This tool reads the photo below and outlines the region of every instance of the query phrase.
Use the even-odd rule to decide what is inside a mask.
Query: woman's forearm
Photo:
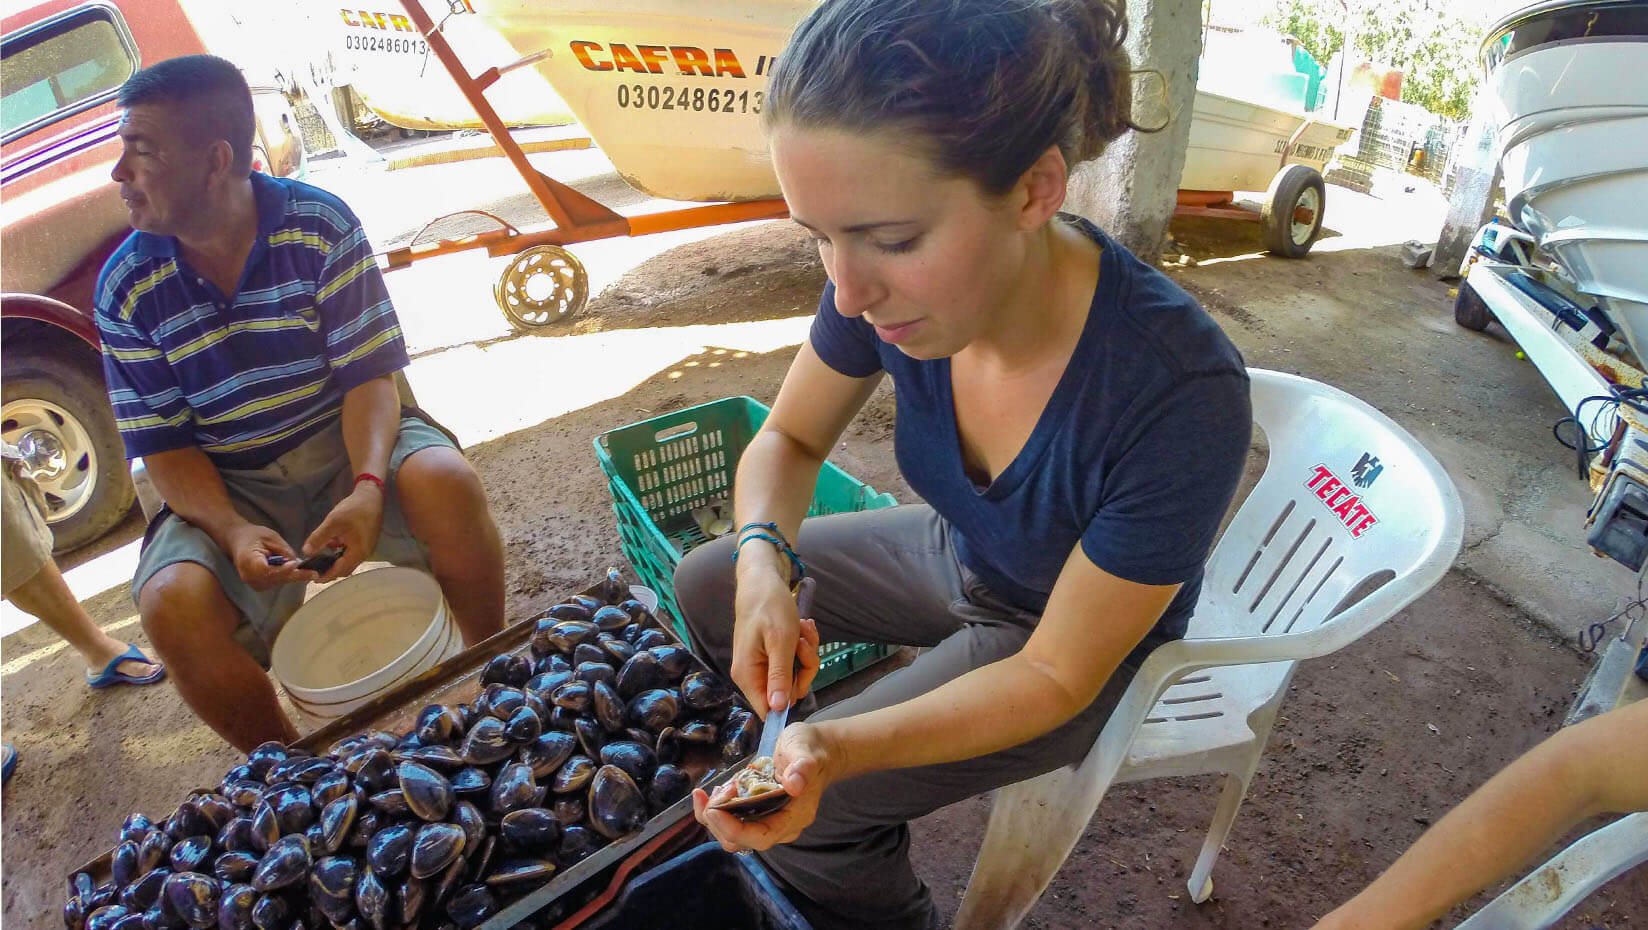
[[[832,748],[833,777],[840,779],[878,770],[944,763],[977,757],[1029,741],[1062,725],[1084,709],[1080,699],[1019,654],[971,671],[931,691],[901,703],[870,712],[820,723],[821,735]]]
[[[784,538],[794,544],[798,537],[800,524],[810,505],[818,472],[824,460],[810,452],[800,443],[780,431],[767,429],[757,432],[741,456],[736,475],[734,502],[737,524],[734,529],[753,522],[772,522],[777,524]],[[739,574],[743,578],[745,572],[775,569],[787,579],[790,569],[787,559],[770,545],[752,543],[740,549]]]

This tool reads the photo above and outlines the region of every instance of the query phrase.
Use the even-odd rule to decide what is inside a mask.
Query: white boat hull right
[[[1512,220],[1533,235],[1541,248],[1571,275],[1576,290],[1597,297],[1640,358],[1648,358],[1648,189],[1648,55],[1648,36],[1603,36],[1538,44],[1489,65],[1488,96],[1501,141],[1503,181]],[[1584,10],[1586,3],[1566,5]]]

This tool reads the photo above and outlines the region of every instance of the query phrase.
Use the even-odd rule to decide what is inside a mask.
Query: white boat
[[[1498,127],[1504,188],[1512,221],[1533,235],[1540,248],[1566,272],[1575,290],[1595,298],[1640,359],[1648,359],[1648,199],[1648,2],[1642,0],[1566,0],[1538,3],[1507,16],[1492,27],[1482,48],[1492,118]]]
[[[1199,86],[1196,93],[1185,163],[1179,186],[1184,191],[1232,192],[1265,190],[1284,164],[1303,164],[1321,174],[1336,148],[1349,139],[1353,129],[1307,114],[1292,112],[1253,101],[1224,96]]]

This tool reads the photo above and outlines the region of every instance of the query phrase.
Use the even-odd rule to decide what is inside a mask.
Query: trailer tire
[[[5,439],[15,441],[36,430],[62,450],[66,470],[40,482],[52,509],[46,516],[54,537],[54,551],[61,555],[96,540],[127,516],[135,497],[121,440],[100,372],[95,363],[55,351],[49,355],[7,358],[3,385]]]
[[[1461,279],[1454,305],[1454,319],[1459,326],[1478,332],[1484,331],[1493,320],[1491,312],[1483,300],[1466,281]]]
[[[1261,209],[1261,223],[1268,251],[1281,257],[1304,258],[1320,234],[1325,203],[1325,184],[1320,174],[1306,165],[1288,164],[1273,178]]]
[[[582,311],[587,302],[589,291],[587,274],[581,262],[566,249],[553,245],[543,245],[526,249],[517,255],[502,272],[494,287],[494,296],[499,308],[517,331],[529,332],[569,321]]]

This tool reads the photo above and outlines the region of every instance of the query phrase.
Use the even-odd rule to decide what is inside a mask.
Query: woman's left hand
[[[774,772],[792,799],[784,808],[760,820],[745,822],[723,811],[708,809],[710,797],[702,788],[693,791],[694,814],[697,820],[705,825],[726,851],[763,850],[795,840],[814,820],[823,791],[834,781],[838,763],[817,726],[803,722],[788,725],[781,735],[774,751]],[[730,780],[717,789],[716,799],[736,791],[736,785]]]

